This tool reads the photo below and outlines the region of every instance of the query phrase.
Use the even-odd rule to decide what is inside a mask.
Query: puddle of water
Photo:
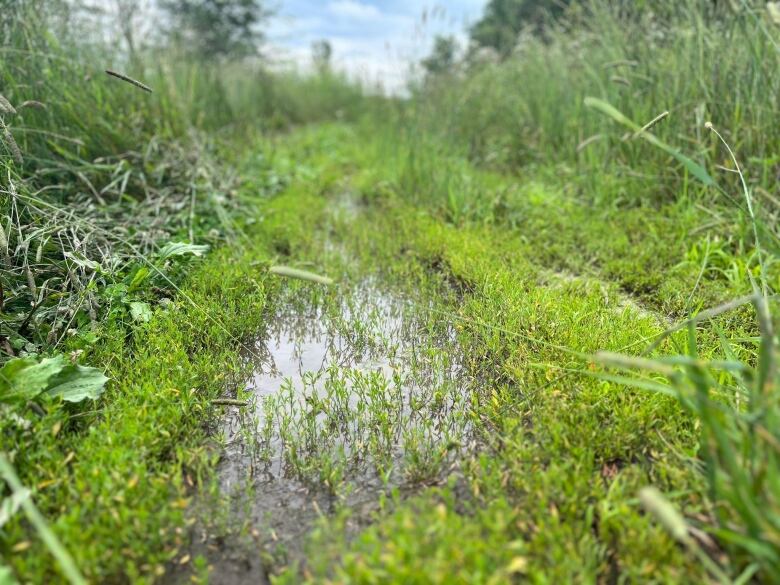
[[[439,481],[451,471],[470,429],[469,412],[471,382],[463,371],[452,325],[431,318],[423,305],[382,291],[370,281],[349,294],[334,308],[332,303],[285,302],[286,313],[278,315],[269,335],[255,348],[261,357],[247,389],[251,399],[250,407],[231,409],[224,421],[225,450],[218,471],[220,493],[231,498],[230,514],[243,525],[244,547],[214,537],[203,527],[199,551],[213,566],[209,583],[266,582],[274,567],[302,557],[304,539],[318,518],[346,506],[360,522],[376,509],[381,494]]]

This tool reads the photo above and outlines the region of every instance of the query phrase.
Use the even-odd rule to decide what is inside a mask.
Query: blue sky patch
[[[409,73],[409,65],[426,55],[436,34],[455,34],[465,43],[465,30],[469,22],[473,22],[481,13],[487,0],[451,0],[445,3],[422,2],[411,0],[284,0],[279,7],[278,15],[270,25],[269,40],[275,58],[294,63],[304,69],[311,65],[311,44],[318,40],[328,39],[334,48],[334,65],[373,86],[380,84],[385,90],[395,92],[402,88]]]

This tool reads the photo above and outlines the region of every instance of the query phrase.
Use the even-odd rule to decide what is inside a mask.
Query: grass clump
[[[521,34],[512,55],[493,65],[465,59],[453,76],[422,91],[412,115],[425,135],[437,136],[479,164],[512,172],[552,165],[575,171],[588,199],[609,202],[621,197],[635,202],[669,200],[686,194],[684,167],[671,163],[665,152],[645,149],[641,140],[621,136],[607,120],[590,114],[584,102],[589,95],[605,101],[642,127],[667,110],[669,114],[651,129],[659,139],[688,153],[712,172],[724,161],[718,144],[703,127],[708,120],[729,131],[727,138],[757,170],[750,178],[754,186],[773,192],[772,171],[778,138],[770,116],[776,105],[777,29],[761,6],[750,2],[718,5],[697,0],[679,2],[627,5],[604,2],[573,3],[567,14],[546,29],[545,35]],[[603,190],[603,175],[616,175],[621,178],[620,189]],[[729,173],[717,172],[716,180],[732,182]],[[628,83],[615,83],[616,76]]]
[[[335,73],[309,79],[291,73],[272,75],[261,66],[187,61],[172,48],[161,48],[156,54],[129,59],[108,46],[55,35],[66,16],[39,3],[14,4],[4,16],[3,51],[7,56],[0,64],[0,78],[5,100],[0,118],[5,139],[1,139],[0,220],[4,267],[0,360],[20,353],[60,348],[69,329],[88,335],[88,328],[119,308],[124,303],[142,301],[152,282],[141,273],[177,261],[159,258],[160,251],[169,243],[217,244],[237,236],[236,219],[248,210],[238,195],[239,178],[229,168],[242,146],[253,143],[259,131],[335,116],[335,110],[357,102],[361,91]],[[316,109],[313,104],[297,105],[285,92],[308,95],[314,90],[322,99]],[[171,287],[158,279],[156,287]],[[124,286],[128,294],[116,294]]]
[[[316,213],[317,203],[299,195],[274,204],[274,219],[259,229],[253,243],[240,252],[223,249],[192,270],[175,301],[157,306],[149,323],[135,326],[130,336],[123,322],[108,323],[95,332],[99,339],[82,358],[105,369],[111,380],[105,397],[95,409],[79,411],[48,405],[44,417],[33,417],[25,429],[6,424],[3,429],[3,450],[10,452],[23,484],[37,488],[34,496],[38,507],[51,518],[51,526],[88,580],[127,579],[141,583],[163,577],[167,564],[185,542],[183,530],[189,490],[205,475],[211,457],[202,421],[215,411],[211,402],[241,380],[247,364],[240,357],[241,340],[261,329],[279,288],[279,280],[265,270],[277,244],[289,235],[302,247],[306,239],[304,225],[292,235],[288,221]],[[3,554],[17,574],[32,581],[58,580],[58,569],[21,518],[4,525]],[[7,554],[21,543],[26,543],[25,554]]]
[[[777,400],[777,341],[767,299],[757,293],[746,302],[752,301],[758,318],[760,337],[749,341],[756,353],[755,363],[743,357],[746,349],[718,329],[722,356],[714,360],[701,360],[700,345],[694,321],[689,324],[685,355],[648,360],[602,356],[605,363],[626,369],[636,369],[667,378],[666,384],[653,377],[623,379],[627,384],[674,396],[701,422],[702,432],[700,452],[707,481],[713,522],[712,533],[718,540],[738,552],[739,564],[746,567],[740,578],[745,581],[756,573],[771,582],[778,577],[778,473],[778,439],[775,421],[779,411]]]

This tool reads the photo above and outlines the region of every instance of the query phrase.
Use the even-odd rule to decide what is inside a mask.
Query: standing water
[[[304,539],[318,518],[342,509],[350,509],[353,526],[367,522],[382,495],[394,488],[404,491],[441,481],[449,473],[469,429],[470,382],[462,369],[454,328],[423,303],[383,292],[373,283],[366,283],[338,302],[286,302],[287,311],[278,315],[267,337],[255,346],[255,371],[247,387],[250,405],[229,411],[223,425],[225,448],[218,469],[220,495],[229,498],[227,521],[232,537],[217,534],[214,525],[199,528],[194,553],[203,555],[211,567],[210,583],[267,582],[269,575],[289,562],[302,559]]]

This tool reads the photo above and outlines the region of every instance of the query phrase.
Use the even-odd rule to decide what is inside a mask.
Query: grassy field
[[[625,8],[598,0],[572,9],[542,37],[522,34],[516,52],[504,60],[475,56],[418,84],[408,99],[371,97],[340,75],[275,73],[246,62],[217,66],[170,53],[146,63],[64,36],[33,6],[3,15],[0,72],[0,440],[0,583],[226,582],[220,561],[234,554],[260,563],[263,579],[277,583],[624,583],[772,583],[780,580],[780,411],[777,391],[778,159],[779,25],[764,5],[689,1]],[[272,497],[254,468],[277,458],[306,494],[326,494],[329,504],[287,535],[232,507],[218,485],[227,450],[219,422],[232,412],[242,421],[238,445],[253,459],[245,478],[251,501]],[[251,383],[260,343],[293,317],[313,312],[349,350],[346,362],[333,363],[255,406]],[[400,340],[383,328],[384,313],[353,296],[368,285],[401,300]],[[387,357],[382,367],[356,367],[357,353]],[[103,72],[110,67],[150,86],[152,93]],[[196,548],[201,541],[232,543],[237,535],[245,545],[233,547]],[[203,507],[204,493],[214,497],[216,508]],[[224,523],[206,521],[226,509]]]

